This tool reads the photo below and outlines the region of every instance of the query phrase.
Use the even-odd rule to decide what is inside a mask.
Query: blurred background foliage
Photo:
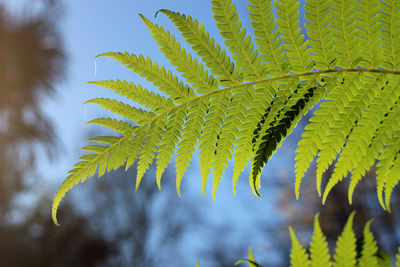
[[[66,79],[64,70],[69,60],[64,46],[60,24],[64,15],[64,6],[58,1],[43,1],[39,9],[31,12],[28,5],[24,12],[12,13],[0,1],[0,266],[189,266],[199,260],[202,266],[232,266],[237,259],[246,258],[247,246],[252,245],[259,262],[265,266],[288,266],[290,244],[287,226],[291,225],[304,243],[310,240],[315,212],[320,212],[321,228],[331,241],[336,239],[352,210],[356,210],[355,231],[360,234],[366,221],[375,217],[372,228],[382,249],[394,256],[399,240],[399,219],[395,212],[391,214],[383,212],[376,200],[374,170],[370,171],[357,190],[355,201],[351,208],[347,203],[346,184],[342,183],[334,189],[323,209],[316,194],[313,168],[308,173],[307,182],[302,185],[300,201],[294,201],[294,175],[282,165],[281,171],[264,179],[266,184],[263,197],[268,199],[270,192],[278,192],[274,205],[280,217],[274,219],[275,214],[252,209],[251,202],[245,199],[240,203],[248,216],[231,220],[227,213],[240,209],[230,207],[226,213],[217,214],[218,220],[213,220],[208,212],[194,199],[189,196],[178,198],[175,189],[173,168],[168,169],[163,181],[163,190],[159,193],[152,179],[145,179],[139,191],[133,193],[135,166],[127,172],[121,169],[108,174],[99,180],[94,179],[78,189],[61,205],[60,216],[63,226],[55,228],[50,215],[50,203],[56,189],[45,185],[46,181],[40,178],[45,175],[37,171],[42,159],[36,155],[38,150],[44,150],[50,160],[56,161],[58,153],[63,153],[51,121],[41,109],[42,98],[55,95],[54,85]],[[279,157],[293,166],[294,150],[307,117],[285,143]],[[394,195],[392,210],[396,211],[400,205],[398,196]],[[99,131],[86,133],[91,136],[101,135]],[[246,179],[242,179],[242,184],[247,188]],[[154,175],[153,167],[147,175]]]

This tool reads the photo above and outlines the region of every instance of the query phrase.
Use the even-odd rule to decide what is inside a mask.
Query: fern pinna
[[[335,266],[358,267],[390,267],[390,256],[383,252],[378,252],[378,247],[373,234],[370,229],[372,220],[368,221],[364,228],[362,241],[360,249],[357,246],[357,241],[356,236],[352,228],[353,220],[355,213],[353,212],[349,217],[343,230],[336,243],[334,254],[332,260],[329,250],[328,243],[325,236],[322,231],[319,223],[318,214],[314,217],[314,230],[308,251],[303,247],[298,240],[293,229],[289,227],[292,244],[290,256],[290,267],[330,267]],[[249,248],[248,259],[239,260],[236,264],[245,262],[249,263],[249,267],[263,267],[257,263],[253,255],[251,248]],[[397,266],[400,266],[400,249],[396,256]]]
[[[335,160],[336,166],[323,194],[323,202],[333,186],[351,173],[349,193],[350,203],[355,186],[378,158],[377,182],[378,198],[383,208],[389,209],[390,194],[397,183],[400,173],[400,0],[337,0],[333,1],[307,0],[305,6],[307,23],[302,28],[299,19],[299,3],[295,0],[249,0],[248,10],[252,28],[252,35],[243,27],[235,6],[230,0],[212,0],[215,22],[232,57],[210,35],[199,22],[191,17],[167,10],[161,10],[175,25],[197,56],[188,53],[169,31],[140,15],[165,56],[186,81],[184,82],[148,57],[126,53],[105,53],[99,56],[111,57],[154,84],[166,97],[160,95],[131,82],[116,80],[91,82],[109,89],[141,105],[146,109],[141,109],[110,99],[97,98],[89,101],[124,117],[128,122],[104,117],[89,122],[107,127],[120,135],[99,137],[89,140],[96,143],[82,148],[91,153],[81,157],[57,192],[53,204],[53,219],[57,223],[56,214],[59,203],[70,188],[98,172],[98,176],[124,165],[128,168],[137,160],[138,164],[136,188],[155,157],[157,167],[156,180],[160,187],[162,175],[176,149],[177,190],[180,195],[180,183],[195,151],[199,151],[203,195],[211,171],[214,179],[212,191],[214,197],[221,177],[230,160],[234,160],[233,191],[245,166],[251,161],[250,188],[259,196],[261,170],[281,143],[290,133],[304,114],[322,101],[303,133],[296,152],[296,193],[298,197],[301,180],[313,159],[317,156],[316,190],[321,194],[322,175]]]

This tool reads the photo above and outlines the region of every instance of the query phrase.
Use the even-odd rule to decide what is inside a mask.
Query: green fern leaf
[[[248,259],[243,259],[236,261],[235,265],[237,265],[241,263],[248,263],[248,266],[251,267],[262,267],[262,266],[258,264],[255,260],[251,247],[249,247],[248,252]]]
[[[255,42],[258,46],[258,50],[260,53],[259,58],[266,64],[265,66],[268,71],[268,75],[275,77],[287,73],[287,68],[288,64],[284,62],[287,54],[282,50],[284,49],[280,39],[278,38],[279,32],[275,30],[276,26],[272,10],[273,8],[271,1],[263,0],[249,0],[248,8],[250,13],[249,16],[252,21],[251,24],[254,30]]]
[[[136,123],[141,124],[148,122],[154,118],[156,114],[140,109],[136,108],[122,102],[110,99],[102,98],[95,98],[85,102],[85,104],[89,103],[96,104],[103,107],[105,109],[122,116],[127,119]]]
[[[334,52],[331,48],[333,43],[333,36],[331,26],[329,23],[329,12],[330,10],[329,5],[329,1],[317,0],[309,0],[305,6],[307,12],[305,15],[306,19],[310,22],[305,24],[307,30],[307,34],[310,39],[308,41],[311,47],[310,50],[311,56],[315,64],[315,69],[330,69],[334,61]]]
[[[396,185],[399,178],[395,175],[399,170],[399,159],[400,153],[399,149],[400,145],[400,130],[395,130],[388,143],[383,149],[382,153],[379,155],[378,162],[377,178],[378,198],[381,204],[385,207],[390,211],[389,203],[391,194],[393,189]],[[385,203],[383,203],[382,195],[383,187],[385,190]]]
[[[378,266],[378,261],[376,255],[378,251],[376,242],[372,233],[370,230],[370,225],[372,222],[372,220],[369,220],[365,226],[363,234],[363,244],[361,253],[361,257],[359,260],[359,266],[361,267],[374,266]]]
[[[247,163],[251,162],[250,186],[255,195],[259,196],[261,170],[282,142],[291,132],[301,118],[316,104],[323,100],[305,129],[296,152],[296,174],[295,191],[298,198],[301,181],[314,157],[318,155],[316,185],[320,195],[322,174],[339,155],[336,166],[325,190],[323,200],[334,185],[351,173],[349,192],[350,202],[355,187],[367,170],[379,159],[377,183],[378,198],[382,206],[388,209],[391,192],[398,182],[399,165],[396,151],[399,127],[400,75],[400,18],[399,0],[339,0],[331,1],[307,0],[305,5],[307,24],[303,34],[298,1],[292,0],[275,1],[276,13],[271,2],[266,0],[249,0],[249,14],[255,38],[255,45],[247,33],[231,0],[212,0],[214,18],[232,58],[215,41],[196,19],[167,10],[161,10],[176,26],[197,56],[189,54],[166,29],[141,16],[164,54],[180,75],[176,76],[148,58],[126,53],[105,53],[101,55],[113,58],[153,84],[164,96],[150,91],[139,85],[118,80],[91,82],[115,92],[135,102],[127,104],[111,99],[96,98],[87,102],[97,104],[112,112],[124,116],[127,122],[109,118],[100,118],[88,122],[106,127],[122,135],[122,140],[102,137],[97,140],[108,148],[101,152],[102,145],[91,145],[84,148],[91,154],[83,156],[55,198],[54,214],[61,198],[78,181],[94,174],[98,165],[100,177],[106,171],[125,165],[127,169],[138,159],[137,186],[155,157],[158,165],[156,179],[160,187],[162,175],[177,146],[177,191],[180,196],[180,184],[197,146],[199,150],[203,193],[211,169],[214,177],[213,199],[220,180],[233,155],[233,189],[235,193],[237,180]],[[185,79],[189,84],[181,83],[180,78]]]
[[[52,217],[55,224],[59,226],[57,219],[57,209],[62,199],[65,195],[72,187],[81,182],[82,183],[89,177],[94,175],[98,165],[99,167],[99,175],[105,173],[108,157],[108,172],[109,170],[120,167],[114,162],[110,161],[110,157],[116,158],[118,163],[125,162],[126,158],[123,158],[127,155],[123,152],[120,152],[120,145],[126,146],[126,142],[129,142],[129,138],[124,136],[125,137],[100,137],[91,140],[94,141],[109,144],[104,146],[88,147],[83,147],[84,150],[88,149],[95,153],[82,156],[79,161],[69,173],[69,176],[65,180],[57,192],[55,197],[54,197],[52,209]]]
[[[400,31],[399,27],[400,21],[400,0],[385,0],[380,2],[380,8],[383,12],[380,12],[381,20],[381,30],[380,34],[382,35],[382,46],[384,58],[384,62],[383,67],[386,69],[400,70]]]
[[[116,119],[108,118],[97,118],[99,119],[94,119],[86,123],[86,125],[93,124],[102,126],[107,128],[113,131],[120,133],[124,135],[128,135],[132,133],[135,127],[126,122],[121,121]]]
[[[124,53],[118,53],[110,52],[108,53],[104,53],[98,56],[110,57],[116,60],[122,64],[127,66],[128,69],[132,69],[136,73],[138,73],[141,77],[145,77],[149,81],[159,88],[159,90],[164,92],[168,95],[172,97],[172,100],[176,103],[183,103],[191,98],[195,96],[194,90],[181,82],[179,82],[177,77],[173,76],[170,71],[167,72],[164,67],[158,67],[157,63],[151,61],[149,57],[145,58],[141,55],[138,57],[132,54]]]
[[[136,183],[136,190],[137,190],[143,177],[153,160],[156,154],[159,143],[161,140],[162,134],[164,130],[166,125],[165,118],[160,118],[159,120],[155,120],[150,123],[145,141],[138,160],[137,174]]]
[[[361,67],[370,68],[375,68],[381,66],[383,59],[383,55],[380,48],[381,46],[381,41],[379,37],[381,32],[379,28],[380,23],[379,22],[382,13],[379,12],[380,6],[380,1],[372,0],[364,0],[362,1],[355,1],[356,12],[357,20],[355,21],[356,25],[356,32],[359,37],[358,41],[361,54],[363,60],[359,62]]]
[[[191,159],[196,147],[202,131],[202,129],[206,115],[208,104],[208,97],[206,100],[193,102],[188,105],[188,115],[182,131],[182,136],[178,146],[176,161],[176,173],[177,171],[176,184],[177,192],[179,196],[181,195],[180,191],[180,187],[183,176],[186,170],[190,163]]]
[[[233,64],[227,54],[215,41],[204,28],[204,24],[199,24],[198,21],[189,16],[182,15],[178,13],[163,9],[158,11],[165,14],[171,19],[188,43],[210,70],[211,74],[216,75],[221,86],[230,86],[233,84],[238,82],[238,71]]]
[[[172,156],[175,149],[175,145],[177,144],[181,134],[182,128],[183,123],[186,116],[186,110],[182,108],[173,110],[169,115],[169,118],[164,132],[161,139],[160,146],[158,150],[157,161],[157,168],[156,177],[157,185],[161,191],[161,177],[165,169],[170,161]]]
[[[346,95],[348,101],[342,102],[343,106],[336,107],[340,113],[337,119],[334,120],[325,142],[322,146],[317,163],[318,163],[317,172],[317,180],[322,180],[322,174],[329,166],[337,156],[341,149],[347,145],[346,142],[354,128],[358,125],[358,120],[366,106],[369,106],[375,97],[378,90],[371,90],[371,87],[376,89],[373,77],[356,77],[347,84],[352,89],[346,90],[350,94]],[[338,164],[326,187],[323,198],[324,203],[329,192],[338,181],[342,180],[342,177],[347,175],[348,168],[343,171],[340,164]],[[353,151],[349,150],[352,158],[354,155]],[[345,165],[352,160],[348,161],[342,161]],[[351,77],[345,77],[348,79]]]
[[[187,79],[187,82],[191,83],[193,88],[197,89],[196,93],[202,94],[209,93],[209,92],[218,88],[218,83],[213,77],[208,75],[208,72],[204,69],[202,64],[198,64],[197,59],[186,53],[185,49],[181,47],[179,43],[175,41],[175,37],[161,27],[152,23],[146,18],[144,16],[140,15],[142,19],[149,29],[153,35],[153,37],[157,42],[165,56],[171,63],[172,65],[176,66],[177,71],[181,72],[183,77]]]
[[[373,135],[374,129],[371,129],[371,116],[376,116],[377,113],[367,111],[374,106],[376,100],[384,96],[384,90],[388,89],[385,85],[385,77],[378,77],[375,79],[372,77],[367,77],[363,76],[363,91],[365,95],[360,97],[367,102],[367,109],[364,108],[364,103],[360,103],[356,112],[357,123],[351,130],[351,131],[347,137],[347,142],[344,147],[335,166],[334,172],[331,179],[336,182],[347,176],[348,172],[352,170],[360,159],[362,154],[361,150],[367,145],[364,141],[367,134]],[[349,200],[351,204],[352,189],[355,188],[350,187],[349,192]]]
[[[219,136],[228,108],[229,102],[229,98],[227,93],[211,96],[208,108],[208,113],[204,123],[203,130],[199,143],[200,153],[199,151],[200,160],[199,158],[202,183],[202,190],[203,196],[205,195],[206,185],[210,170],[211,167],[213,167],[214,156],[216,152],[216,146]],[[213,191],[213,199],[215,199],[216,191],[221,177],[215,177],[214,179],[212,193]]]
[[[277,8],[277,14],[279,18],[277,21],[279,31],[282,35],[282,39],[284,42],[284,48],[287,52],[288,59],[292,69],[292,72],[297,73],[301,73],[306,72],[311,70],[313,65],[312,64],[309,51],[307,48],[307,42],[303,34],[301,34],[301,30],[299,26],[299,2],[295,0],[280,0],[274,2]]]
[[[88,83],[93,84],[106,88],[131,100],[147,108],[150,108],[155,114],[160,114],[171,108],[175,106],[171,100],[142,87],[140,84],[136,85],[131,82],[116,80],[111,80],[107,81],[92,81]]]
[[[311,257],[310,266],[314,267],[318,267],[323,266],[329,267],[332,265],[330,261],[330,256],[328,246],[326,239],[321,230],[319,222],[319,214],[317,214],[314,219],[314,231],[310,245],[310,255]]]
[[[334,267],[352,267],[356,265],[356,238],[352,228],[353,224],[353,218],[355,214],[353,211],[349,217],[343,230],[337,241],[336,246],[334,258],[335,260]]]
[[[330,11],[330,22],[333,27],[331,28],[332,30],[334,39],[333,48],[336,53],[337,61],[336,66],[343,68],[352,68],[356,66],[360,62],[361,56],[359,52],[359,46],[358,39],[356,36],[356,29],[355,4],[356,0],[333,0],[335,1],[330,1],[332,9]]]
[[[242,24],[239,20],[239,16],[236,12],[236,6],[231,3],[231,0],[213,0],[211,2],[213,6],[212,10],[214,14],[214,18],[217,23],[217,28],[221,31],[221,36],[225,39],[224,43],[228,46],[233,55],[232,56],[244,77],[244,81],[252,81],[258,78],[263,78],[261,64],[257,51],[254,50],[252,41],[250,36],[246,36],[246,32],[245,28],[242,28]]]
[[[292,244],[292,246],[290,256],[290,261],[291,267],[307,267],[309,266],[309,262],[308,255],[302,245],[299,243],[293,230],[290,226],[289,228]]]

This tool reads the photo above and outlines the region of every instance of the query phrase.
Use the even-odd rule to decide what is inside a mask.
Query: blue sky
[[[206,0],[149,0],[145,1],[129,0],[116,0],[112,1],[98,0],[64,0],[65,14],[60,24],[68,61],[65,65],[66,80],[57,85],[57,95],[43,100],[43,108],[55,124],[58,137],[62,145],[62,152],[56,160],[43,162],[38,168],[46,175],[46,186],[51,187],[55,191],[79,156],[79,148],[87,144],[88,133],[94,126],[84,126],[86,122],[102,115],[110,114],[93,105],[82,105],[85,101],[97,97],[115,97],[115,95],[103,88],[88,84],[90,80],[124,79],[138,83],[152,90],[153,86],[111,59],[103,58],[94,59],[98,54],[111,51],[125,51],[139,55],[150,56],[152,60],[173,70],[158,48],[150,33],[137,14],[142,14],[154,22],[170,30],[179,40],[183,40],[175,30],[174,25],[162,14],[154,18],[155,11],[163,8],[188,14],[202,22],[218,43],[223,43],[212,18],[211,7],[211,2]],[[182,199],[195,197],[208,213],[211,219],[217,222],[236,221],[238,226],[243,232],[250,231],[251,217],[260,214],[268,214],[276,217],[278,213],[273,207],[276,195],[273,188],[266,190],[273,179],[280,175],[286,177],[293,173],[294,159],[294,153],[289,153],[291,149],[284,145],[281,150],[268,165],[264,170],[263,185],[265,193],[261,201],[253,196],[247,184],[248,177],[244,175],[236,197],[232,194],[231,169],[227,170],[218,190],[216,203],[212,202],[210,184],[205,199],[201,198],[201,184],[198,165],[195,159],[184,179],[190,179],[189,186],[182,189]],[[247,1],[234,1],[237,6],[243,25],[250,29],[249,20],[247,16]],[[18,0],[1,0],[15,9],[19,9],[28,1]],[[255,237],[255,243],[263,243],[262,237]],[[135,182],[132,178],[132,188],[126,188],[133,191]],[[292,167],[288,168],[282,168],[282,164]],[[80,190],[78,185],[72,190]],[[252,206],[250,213],[247,204]],[[256,253],[258,249],[253,245]]]

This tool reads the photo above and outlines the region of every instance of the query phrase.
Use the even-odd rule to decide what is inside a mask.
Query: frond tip
[[[62,198],[75,185],[98,173],[98,176],[124,165],[126,169],[138,160],[137,188],[155,158],[157,167],[156,180],[160,189],[162,176],[176,150],[176,185],[179,196],[181,181],[198,147],[203,193],[204,195],[210,172],[214,176],[212,195],[215,200],[216,191],[230,160],[234,161],[233,190],[246,165],[251,161],[250,187],[256,196],[260,196],[262,169],[305,114],[319,104],[303,134],[296,151],[296,178],[295,189],[297,198],[301,182],[311,162],[317,157],[316,189],[321,196],[322,176],[333,162],[337,162],[323,194],[323,202],[333,187],[346,177],[350,177],[349,199],[350,203],[355,187],[377,159],[377,193],[382,207],[388,210],[391,193],[400,180],[400,71],[400,1],[332,1],[306,0],[304,16],[300,13],[299,2],[295,0],[278,0],[273,2],[262,0],[249,0],[249,15],[255,38],[254,43],[240,19],[236,7],[231,0],[212,0],[212,11],[227,50],[217,43],[197,20],[189,16],[163,9],[156,12],[166,15],[175,25],[195,55],[191,54],[185,45],[181,45],[169,31],[140,15],[164,55],[176,71],[172,72],[146,56],[115,52],[104,53],[98,56],[112,58],[152,84],[156,89],[149,90],[136,83],[116,80],[90,82],[127,98],[127,102],[108,98],[95,98],[88,101],[124,118],[97,118],[88,123],[103,126],[115,132],[118,136],[100,137],[92,141],[102,143],[84,147],[89,154],[83,156],[60,187],[53,201],[53,220],[57,224],[56,212]],[[301,25],[301,16],[307,19],[305,27]]]

